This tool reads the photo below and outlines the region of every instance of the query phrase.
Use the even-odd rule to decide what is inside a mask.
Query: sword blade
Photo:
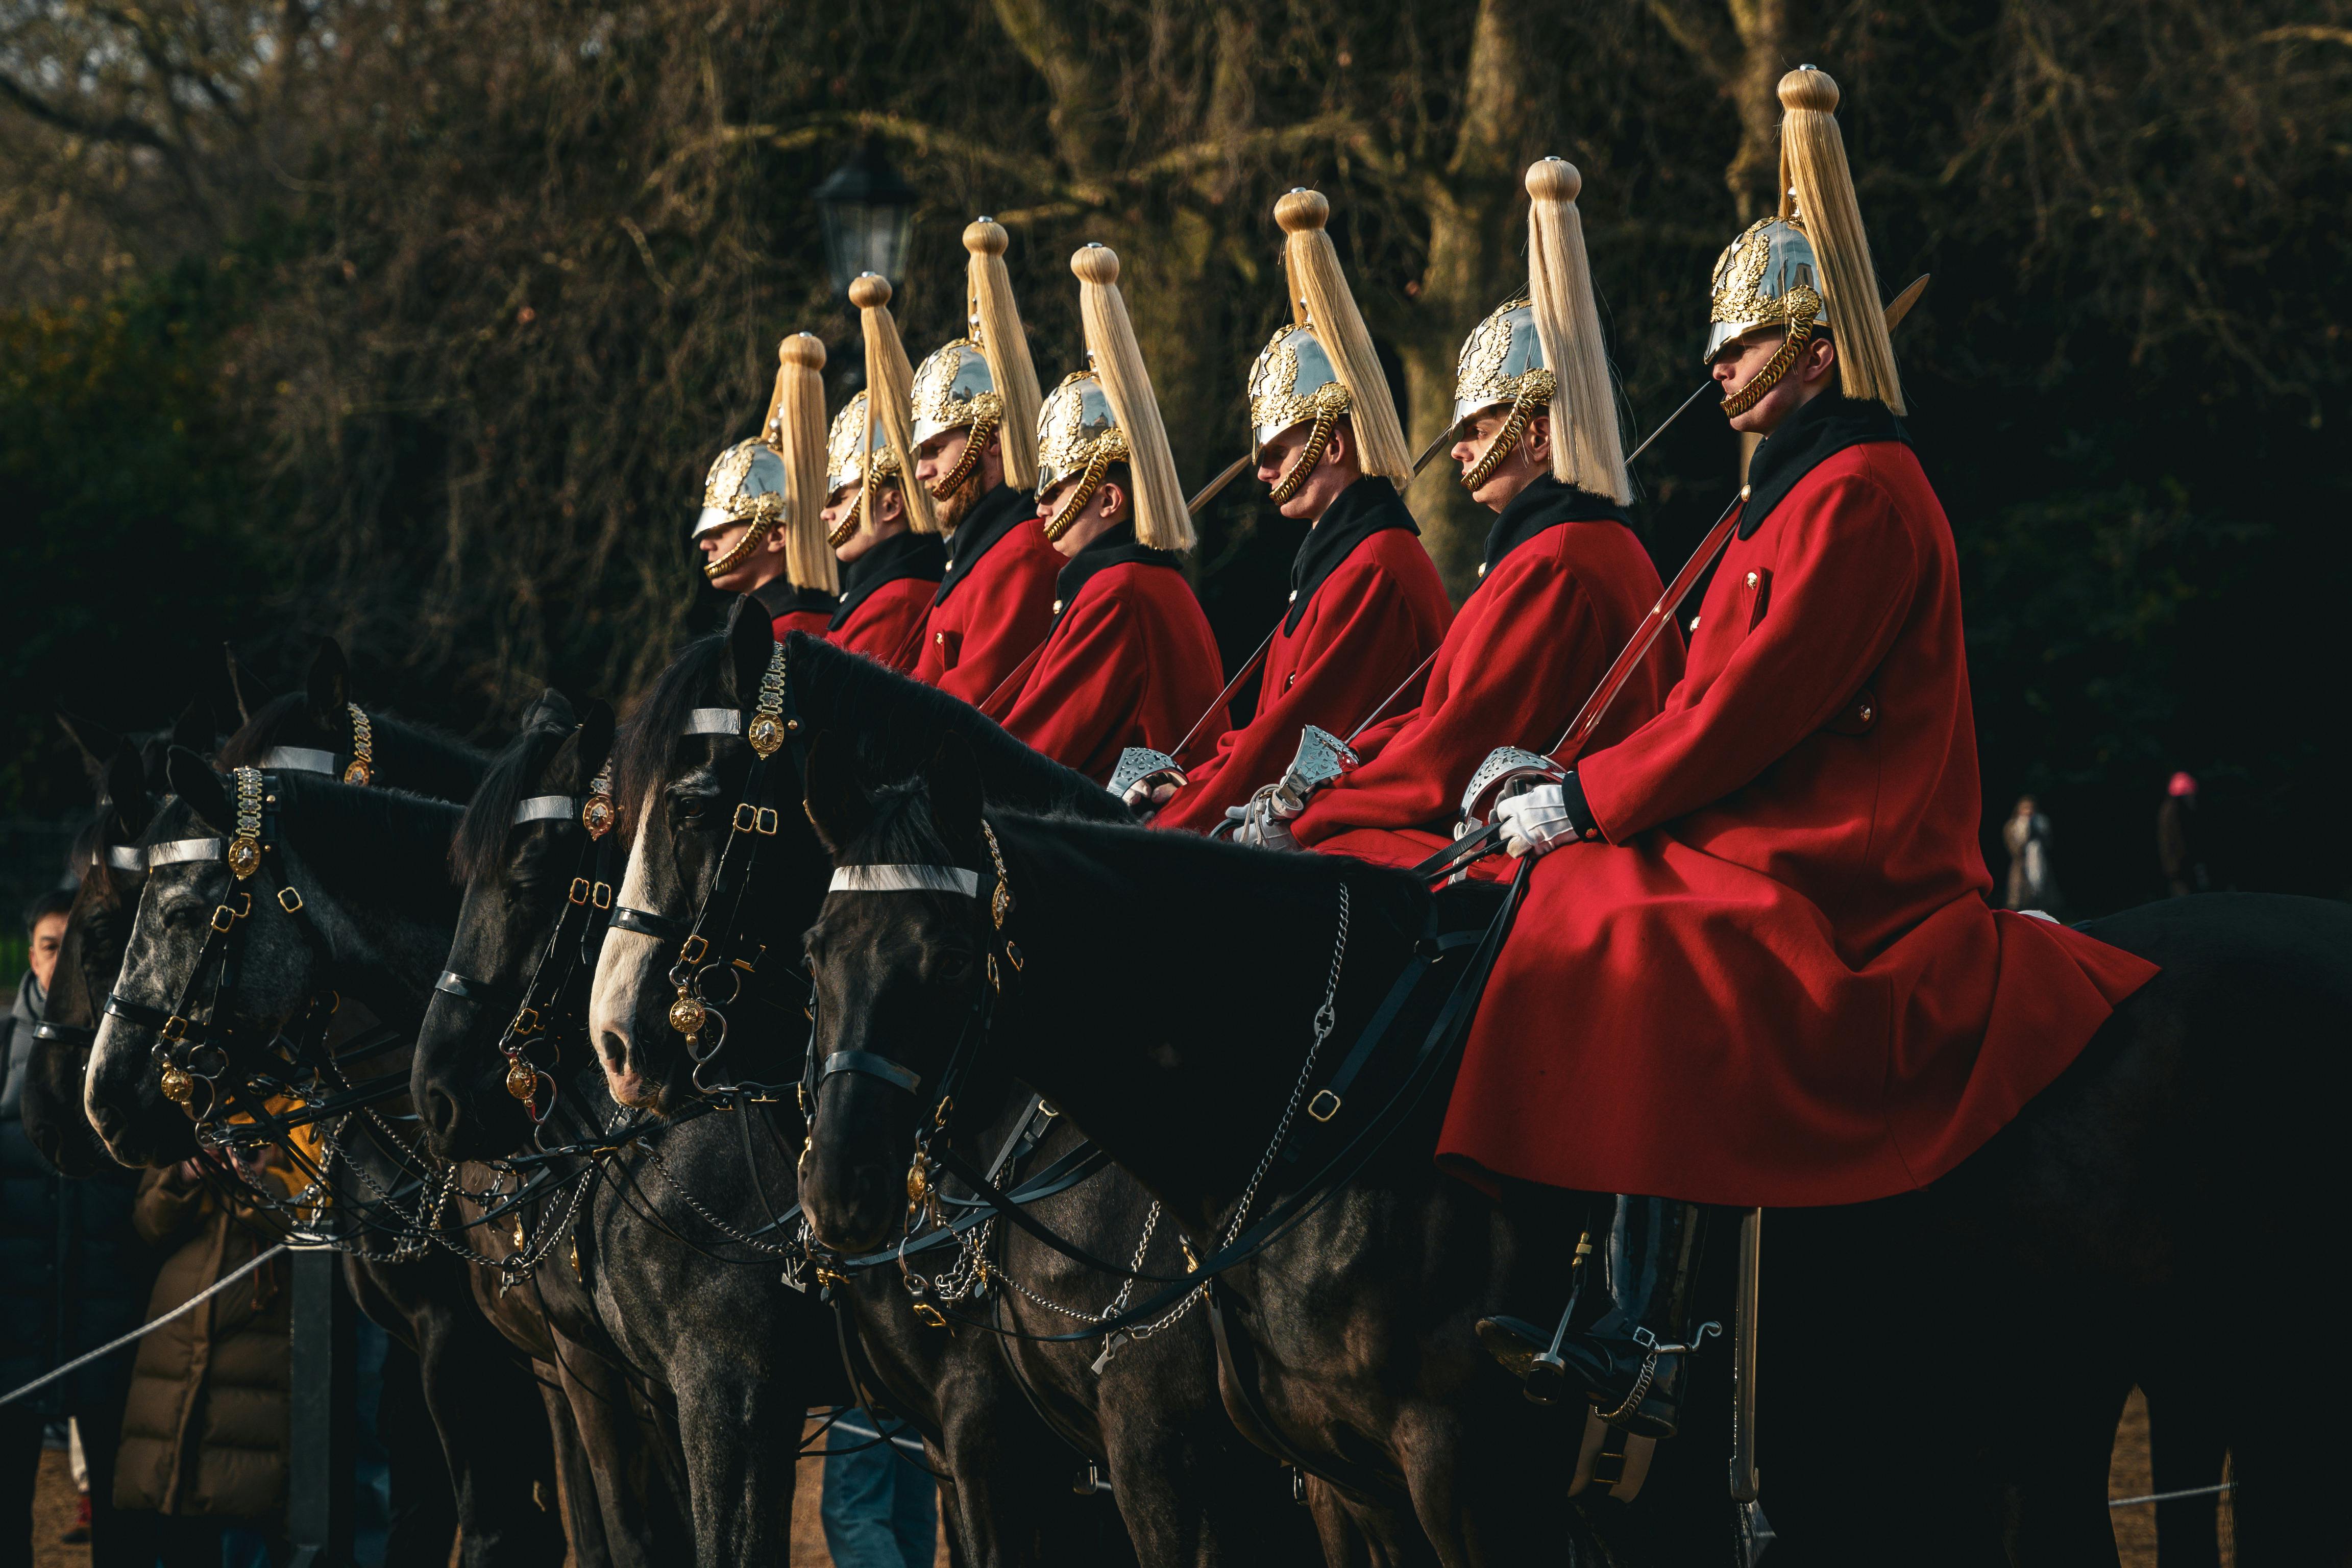
[[[1235,459],[1194,494],[1187,502],[1188,514],[1196,516],[1226,488],[1244,472],[1254,467],[1255,454],[1245,454]]]
[[[1181,760],[1186,748],[1207,718],[1226,705],[1236,689],[1257,667],[1268,652],[1272,641],[1282,623],[1278,622],[1211,704],[1201,715],[1169,754]]]

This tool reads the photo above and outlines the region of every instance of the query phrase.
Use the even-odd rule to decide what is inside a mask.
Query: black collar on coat
[[[1907,432],[1888,407],[1879,401],[1849,399],[1834,389],[1816,395],[1787,417],[1780,426],[1759,444],[1749,462],[1748,494],[1737,532],[1742,540],[1751,536],[1772,510],[1821,462],[1849,447],[1889,440],[1909,445]]]
[[[1145,547],[1136,542],[1133,523],[1120,523],[1088,543],[1058,572],[1055,583],[1056,600],[1052,624],[1056,625],[1093,575],[1109,567],[1132,563],[1159,565],[1181,572],[1181,553]]]
[[[881,586],[903,579],[914,578],[936,583],[944,572],[945,552],[942,542],[937,536],[916,534],[911,529],[877,542],[843,571],[843,595],[829,624],[832,630],[840,629],[860,604]]]
[[[1286,637],[1295,631],[1316,591],[1334,570],[1343,563],[1364,541],[1385,530],[1402,529],[1418,536],[1417,525],[1389,479],[1368,475],[1342,490],[1303,539],[1291,568],[1291,595],[1282,628]]]
[[[1571,521],[1612,521],[1630,528],[1632,520],[1625,509],[1612,500],[1564,483],[1547,472],[1536,478],[1506,505],[1489,532],[1479,574],[1482,580],[1511,552],[1550,528]]]
[[[1003,482],[982,497],[950,538],[948,562],[933,604],[942,604],[985,553],[1013,529],[1033,521],[1035,515],[1034,494]]]
[[[835,613],[838,602],[835,595],[818,588],[795,588],[787,574],[781,574],[751,589],[751,594],[762,606],[772,620],[792,613],[816,612],[830,616]]]

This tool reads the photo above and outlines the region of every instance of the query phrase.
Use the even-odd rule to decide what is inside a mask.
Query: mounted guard
[[[1409,867],[1444,846],[1457,798],[1500,734],[1530,747],[1549,745],[1660,593],[1659,578],[1624,507],[1630,495],[1613,395],[1575,201],[1581,180],[1572,164],[1549,157],[1530,166],[1530,291],[1491,312],[1465,342],[1457,374],[1455,459],[1473,499],[1496,512],[1475,587],[1445,632],[1418,703],[1345,741],[1328,735],[1320,776],[1286,775],[1281,788],[1254,797],[1238,837],[1279,847],[1306,847]],[[1644,664],[1616,722],[1621,734],[1654,712],[1680,671],[1680,643],[1670,632]]]
[[[1274,215],[1286,234],[1286,271],[1293,317],[1257,356],[1247,381],[1256,470],[1283,515],[1309,525],[1292,564],[1288,605],[1258,654],[1262,668],[1255,713],[1248,724],[1228,731],[1154,817],[1154,825],[1207,831],[1239,815],[1255,790],[1271,788],[1291,760],[1305,725],[1346,733],[1383,698],[1408,680],[1438,644],[1452,616],[1450,602],[1399,493],[1412,478],[1412,465],[1391,391],[1328,234],[1328,201],[1318,192],[1297,189],[1280,198]]]
[[[714,461],[705,483],[702,507],[691,534],[705,558],[703,573],[712,585],[727,593],[751,595],[769,611],[778,640],[793,629],[823,636],[838,606],[839,575],[823,520],[825,431],[821,372],[825,357],[822,342],[804,331],[782,340],[775,384],[760,436],[733,444]]]
[[[1611,1419],[1654,1436],[1674,1430],[1682,1357],[1656,1348],[1679,1340],[1704,1205],[1857,1204],[1916,1188],[1954,1169],[2052,1080],[2154,966],[2052,921],[1993,910],[1979,847],[1979,779],[1951,530],[1898,421],[1903,397],[1825,74],[1806,66],[1782,78],[1784,206],[1727,247],[1715,272],[1706,353],[1734,429],[1759,434],[1732,540],[1702,604],[1685,675],[1650,721],[1585,753],[1538,765],[1553,778],[1504,802],[1497,815],[1511,854],[1541,856],[1473,1026],[1441,1139],[1440,1162],[1477,1184],[1641,1197],[1564,1198],[1549,1214],[1562,1236],[1604,1237],[1606,1294],[1539,1323],[1492,1318],[1478,1331],[1506,1366],[1579,1382]]]
[[[830,544],[845,571],[840,603],[828,625],[829,640],[904,674],[912,670],[920,651],[925,620],[947,563],[929,492],[916,478],[909,411],[912,369],[887,305],[893,293],[887,279],[868,272],[852,282],[849,298],[861,312],[867,382],[835,418],[827,446],[827,503],[823,513]]]
[[[1035,515],[1037,415],[1043,398],[1003,258],[1009,236],[992,218],[981,217],[966,227],[970,336],[949,342],[929,356],[914,375],[911,429],[918,481],[929,489],[948,540],[945,570],[929,609],[914,677],[975,705],[985,700],[1047,634],[1062,558],[1045,539]]]
[[[1090,244],[1075,253],[1070,266],[1081,283],[1081,317],[1092,369],[1067,375],[1045,400],[1038,422],[1038,511],[1045,537],[1066,562],[1057,577],[1047,637],[981,707],[1027,745],[1099,782],[1108,782],[1126,747],[1174,752],[1199,721],[1192,749],[1204,752],[1227,728],[1220,713],[1199,721],[1218,695],[1221,663],[1213,637],[1180,563],[1196,542],[1150,382],[1117,285],[1118,260],[1108,247]]]

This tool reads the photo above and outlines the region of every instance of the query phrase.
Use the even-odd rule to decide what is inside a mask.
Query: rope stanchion
[[[172,1310],[0,1396],[2,1407],[127,1346],[194,1310],[198,1306],[292,1248],[289,1243],[280,1243],[268,1248]]]

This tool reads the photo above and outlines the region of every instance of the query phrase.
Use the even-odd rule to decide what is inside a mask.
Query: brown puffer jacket
[[[289,1315],[287,1260],[281,1257],[139,1342],[116,1470],[115,1507],[184,1515],[248,1519],[275,1515],[285,1504],[289,1437]],[[177,1246],[157,1276],[149,1310],[150,1320],[181,1305],[273,1243],[250,1219],[173,1169],[147,1173],[138,1196],[133,1223],[158,1249]]]

